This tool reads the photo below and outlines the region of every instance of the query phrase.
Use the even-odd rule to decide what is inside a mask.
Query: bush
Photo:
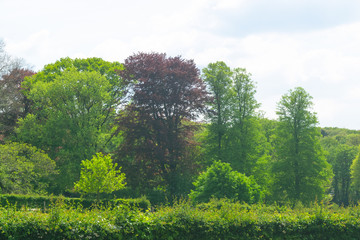
[[[57,174],[55,161],[52,160],[47,154],[33,146],[22,143],[10,142],[0,146],[0,185],[1,187],[0,192],[3,193],[30,194],[44,194],[49,182],[49,178],[53,175]]]
[[[232,199],[249,203],[254,203],[259,201],[261,196],[260,188],[253,178],[246,177],[245,175],[233,170],[228,163],[224,163],[220,161],[215,161],[207,170],[206,172],[202,173],[194,183],[195,189],[189,194],[189,198],[196,202],[208,202],[212,197],[219,198],[225,198]]]

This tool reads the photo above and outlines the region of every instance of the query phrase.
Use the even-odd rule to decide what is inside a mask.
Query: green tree
[[[236,171],[233,171],[229,163],[224,163],[220,161],[215,161],[206,171],[199,175],[198,179],[193,183],[196,188],[189,193],[189,198],[196,202],[208,202],[212,197],[219,198],[227,198],[245,202],[250,203],[256,202],[260,200],[261,193],[259,185],[257,185],[254,179],[250,177],[250,178]]]
[[[256,89],[254,81],[251,78],[251,74],[242,68],[236,68],[232,70],[223,62],[210,63],[203,71],[203,76],[208,86],[209,91],[213,97],[213,101],[210,105],[208,140],[203,143],[207,149],[206,153],[209,158],[217,158],[229,163],[236,170],[248,176],[253,175],[259,184],[266,188],[265,185],[271,184],[268,164],[269,162],[269,146],[259,120],[259,114],[256,112],[260,105],[255,99]]]
[[[276,155],[276,160],[273,166],[273,172],[275,176],[274,193],[280,199],[308,203],[312,201],[323,199],[326,188],[328,187],[332,176],[331,167],[327,162],[323,151],[319,141],[320,134],[320,130],[317,126],[318,122],[315,113],[311,112],[312,102],[312,97],[302,88],[298,87],[283,96],[277,106],[277,113],[279,120],[276,136],[276,143],[275,147]]]
[[[83,160],[81,164],[82,166],[81,173],[79,181],[75,183],[75,190],[85,194],[96,194],[97,201],[99,199],[100,193],[111,193],[117,190],[124,188],[126,184],[125,181],[125,174],[121,172],[121,167],[117,170],[117,163],[113,164],[112,160],[110,155],[103,155],[102,153],[98,153],[90,160]]]
[[[351,186],[354,192],[354,200],[357,201],[360,199],[360,147],[359,145],[358,153],[356,157],[353,161],[351,165]]]
[[[226,161],[231,163],[234,169],[249,176],[254,174],[257,167],[263,168],[258,164],[264,165],[268,160],[268,156],[265,135],[260,124],[259,118],[256,112],[260,105],[255,98],[256,89],[255,84],[251,78],[251,74],[242,68],[236,68],[233,70],[232,87],[233,95],[231,99],[231,125],[228,137],[228,144],[227,149],[228,156]],[[261,171],[261,175],[266,173]]]
[[[209,105],[210,105],[209,117],[211,124],[209,127],[209,140],[216,143],[215,149],[210,149],[210,153],[214,158],[223,159],[223,139],[227,132],[230,125],[230,114],[231,110],[230,106],[232,95],[231,89],[232,81],[231,77],[232,73],[231,69],[222,61],[217,62],[208,64],[208,66],[202,70],[203,74],[203,78],[212,97],[212,100]]]
[[[0,187],[2,193],[15,193],[19,194],[38,193],[45,193],[51,178],[53,175],[57,174],[55,167],[55,162],[46,154],[42,151],[31,145],[13,142],[11,142],[0,146]]]
[[[333,154],[333,158],[328,160],[330,164],[332,164],[334,176],[332,184],[333,185],[334,193],[333,201],[338,204],[348,206],[349,204],[350,189],[351,177],[350,169],[351,165],[357,154],[357,147],[349,146],[344,144],[340,144],[335,147]]]
[[[113,86],[107,77],[96,71],[87,71],[79,70],[73,67],[67,68],[60,73],[53,74],[46,70],[53,65],[47,65],[44,70],[34,76],[25,80],[25,84],[28,88],[27,96],[33,103],[33,114],[29,114],[23,119],[19,119],[19,126],[16,131],[18,140],[29,143],[47,152],[51,158],[56,160],[61,173],[56,180],[54,191],[58,193],[63,191],[67,188],[72,188],[72,185],[79,176],[80,172],[80,163],[81,159],[87,159],[100,150],[103,150],[111,135],[111,124],[115,116],[116,105],[112,96]],[[51,78],[43,78],[45,73],[51,75]]]

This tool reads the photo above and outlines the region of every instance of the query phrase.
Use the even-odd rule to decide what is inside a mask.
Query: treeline
[[[247,71],[241,68],[232,69],[223,62],[211,63],[200,72],[193,61],[157,53],[138,53],[129,57],[122,63],[105,61],[99,58],[75,59],[65,58],[48,65],[36,73],[24,67],[21,62],[8,56],[1,44],[0,49],[0,141],[0,185],[2,193],[46,193],[74,195],[74,185],[80,178],[83,160],[95,158],[97,153],[108,154],[126,176],[127,191],[136,196],[144,194],[170,200],[188,195],[195,202],[207,202],[212,197],[226,197],[250,203],[261,201],[268,202],[309,204],[314,201],[326,200],[345,205],[359,200],[360,171],[358,151],[360,136],[358,131],[328,128],[320,129],[316,115],[312,110],[312,97],[301,87],[290,90],[279,99],[277,110],[278,120],[265,119],[259,110],[260,105],[255,98],[256,85]]]

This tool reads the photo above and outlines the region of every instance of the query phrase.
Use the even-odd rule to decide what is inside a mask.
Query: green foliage
[[[333,202],[337,203],[337,204],[346,206],[351,203],[355,203],[359,199],[357,194],[355,188],[351,187],[351,180],[350,167],[353,161],[358,153],[358,148],[360,140],[360,132],[353,130],[337,128],[323,128],[321,131],[323,137],[321,138],[320,142],[322,146],[326,151],[327,161],[332,165],[334,174],[331,191],[334,195],[333,196]]]
[[[114,120],[117,108],[120,104],[120,100],[125,94],[124,90],[125,86],[120,77],[116,75],[116,70],[121,70],[123,66],[118,63],[110,63],[98,58],[84,59],[73,59],[66,58],[44,67],[44,69],[35,75],[26,79],[22,85],[25,90],[26,97],[32,101],[32,114],[28,114],[24,119],[19,120],[17,131],[17,140],[28,143],[44,150],[52,159],[56,159],[60,174],[54,185],[53,192],[62,192],[66,189],[72,188],[72,184],[79,178],[81,160],[89,158],[98,151],[106,149],[111,145],[112,128],[111,124]]]
[[[350,167],[358,152],[357,147],[351,146],[344,144],[338,144],[330,150],[330,155],[328,159],[329,163],[332,165],[334,174],[333,183],[334,196],[333,201],[340,205],[342,204],[346,206],[349,205],[350,197],[350,186],[351,180]]]
[[[352,182],[351,184],[354,191],[354,196],[355,200],[359,200],[360,198],[360,147],[359,145],[359,150],[357,155],[355,159],[353,161],[351,165],[351,176]]]
[[[11,142],[0,146],[0,185],[2,193],[45,193],[51,176],[57,173],[55,169],[55,162],[46,154],[42,151],[31,145],[13,142]]]
[[[100,193],[111,193],[117,190],[121,189],[125,187],[125,174],[121,172],[121,167],[117,170],[117,163],[113,164],[110,154],[105,156],[101,153],[96,153],[91,160],[83,160],[81,172],[80,179],[75,185],[75,190],[85,194],[96,194],[98,199]]]
[[[80,206],[85,209],[91,209],[97,206],[127,206],[131,208],[138,208],[143,211],[150,209],[151,205],[150,201],[146,197],[132,198],[102,199],[100,203],[97,199],[69,198],[65,198],[61,196],[54,196],[32,195],[5,194],[0,194],[0,206],[6,206],[10,205],[15,207],[17,209],[36,209],[40,210],[45,211],[52,208],[55,203],[60,202],[65,205],[67,205],[69,209]]]
[[[192,190],[189,196],[193,201],[198,202],[208,202],[212,197],[219,198],[226,198],[252,203],[259,201],[261,193],[260,188],[253,179],[245,176],[245,175],[233,170],[228,163],[224,163],[220,161],[216,161],[206,170],[206,172],[202,173],[194,183],[195,187],[195,190]]]
[[[262,187],[265,192],[269,193],[268,189],[271,184],[272,180],[269,170],[270,154],[270,148],[260,123],[258,113],[256,112],[260,105],[255,98],[256,88],[256,84],[251,78],[251,74],[243,68],[230,69],[224,62],[217,62],[215,63],[210,63],[207,68],[203,69],[203,77],[208,86],[209,91],[213,98],[213,101],[209,103],[210,113],[208,116],[211,124],[209,125],[207,135],[204,141],[205,145],[205,154],[210,159],[218,159],[231,164],[232,168],[248,176],[253,176]]]
[[[146,239],[303,239],[358,239],[358,234],[360,230],[360,207],[343,208],[315,204],[310,208],[299,207],[293,208],[275,205],[267,206],[259,204],[250,205],[230,202],[226,200],[212,200],[208,203],[194,206],[190,202],[180,201],[172,207],[167,206],[158,208],[155,212],[142,212],[134,208],[124,206],[118,207],[104,207],[89,209],[70,207],[62,201],[57,202],[45,213],[38,211],[31,211],[24,209],[18,210],[11,205],[0,209],[0,239]]]

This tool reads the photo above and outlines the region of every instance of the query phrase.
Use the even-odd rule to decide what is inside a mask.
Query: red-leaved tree
[[[199,77],[200,73],[193,60],[186,60],[179,57],[166,57],[166,54],[152,53],[138,53],[126,59],[124,64],[125,70],[119,72],[120,77],[133,82],[132,93],[133,91],[132,101],[120,115],[118,119],[119,132],[123,134],[124,140],[119,150],[118,158],[126,174],[130,185],[144,187],[154,186],[161,183],[166,186],[170,196],[179,193],[179,176],[193,169],[195,163],[191,161],[190,153],[194,148],[192,137],[193,132],[197,125],[190,121],[195,120],[204,109],[207,96],[204,83]]]

